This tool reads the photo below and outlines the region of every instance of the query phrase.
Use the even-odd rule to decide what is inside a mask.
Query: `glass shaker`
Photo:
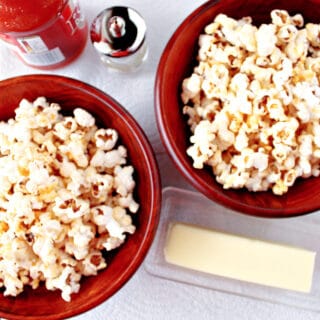
[[[146,33],[146,25],[144,20],[140,14],[135,10],[131,8],[120,6],[115,6],[104,10],[95,18],[91,26],[90,32],[92,44],[99,54],[102,61],[108,66],[115,69],[123,71],[132,71],[138,68],[147,56]]]

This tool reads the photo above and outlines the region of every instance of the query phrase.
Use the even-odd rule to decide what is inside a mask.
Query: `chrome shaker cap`
[[[104,10],[96,17],[91,25],[90,34],[92,43],[95,48],[100,54],[115,58],[127,57],[138,51],[140,47],[144,44],[146,35],[146,25],[144,20],[140,14],[135,10],[131,8],[120,6],[114,6]]]

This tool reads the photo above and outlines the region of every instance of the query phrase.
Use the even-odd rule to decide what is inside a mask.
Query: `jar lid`
[[[131,8],[120,6],[115,6],[104,10],[95,18],[91,26],[90,32],[92,44],[99,53],[105,55],[116,58],[126,57],[136,52],[141,47],[145,40],[146,30],[146,25],[144,20],[140,14],[135,10]]]

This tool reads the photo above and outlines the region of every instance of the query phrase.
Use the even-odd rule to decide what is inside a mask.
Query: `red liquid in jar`
[[[87,38],[87,24],[82,14],[77,1],[73,0],[0,0],[0,38],[27,64],[33,67],[41,69],[51,69],[64,66],[69,63],[79,55],[85,46]]]

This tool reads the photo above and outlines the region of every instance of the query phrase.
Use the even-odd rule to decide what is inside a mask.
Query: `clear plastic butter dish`
[[[163,190],[163,198],[160,222],[154,242],[146,258],[144,265],[147,271],[152,275],[167,279],[248,297],[287,305],[320,312],[320,211],[307,215],[293,218],[273,219],[260,218],[237,213],[213,202],[197,192],[172,187],[168,187]],[[233,257],[233,262],[238,258],[239,266],[244,265],[241,260],[252,259],[263,259],[267,262],[270,253],[268,247],[271,243],[271,249],[282,250],[286,254],[287,248],[297,250],[297,254],[301,253],[314,254],[310,289],[303,291],[281,287],[271,284],[261,283],[240,278],[225,276],[222,269],[222,275],[183,265],[173,263],[168,257],[169,238],[172,239],[172,230],[175,225],[185,226],[193,226],[199,230],[211,230],[219,235],[226,235],[226,239],[236,244],[238,239],[245,245],[247,240],[250,245],[256,246],[262,243],[261,252],[256,251],[261,258],[251,257],[245,254],[237,253],[237,258]],[[190,249],[188,261],[194,263],[192,249],[195,253],[195,247]],[[270,277],[274,278],[272,266],[277,264],[277,260],[271,262]],[[203,234],[199,232],[194,239],[204,239]],[[230,252],[226,259],[225,267],[229,268],[228,263],[230,256]],[[289,260],[286,266],[290,272],[291,266]],[[295,261],[295,250],[290,256]],[[302,262],[301,273],[306,272]],[[197,252],[194,256],[200,258]],[[223,238],[218,241],[227,241]],[[209,254],[214,255],[214,250]],[[285,260],[280,255],[280,259]],[[272,259],[276,257],[271,255]],[[200,251],[204,248],[200,247]]]

